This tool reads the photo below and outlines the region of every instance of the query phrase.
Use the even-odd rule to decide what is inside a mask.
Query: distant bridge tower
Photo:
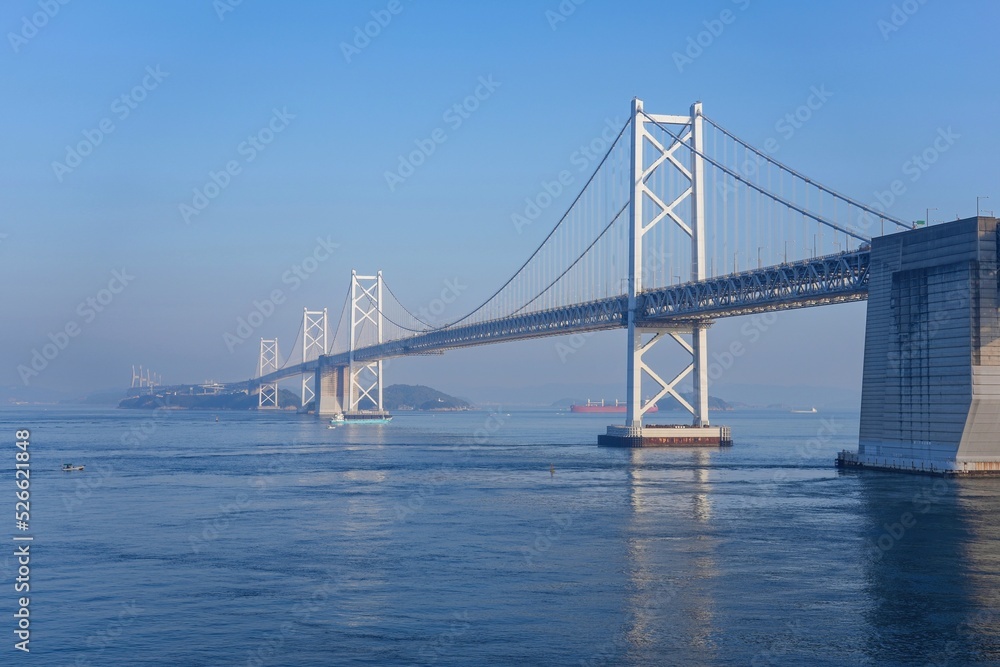
[[[669,394],[692,414],[694,426],[708,426],[707,323],[695,323],[685,327],[649,326],[638,320],[639,300],[643,291],[643,237],[659,224],[676,224],[690,237],[692,262],[691,281],[706,279],[703,120],[701,102],[693,104],[689,116],[645,114],[641,100],[635,98],[632,105],[631,139],[632,155],[630,174],[632,189],[630,194],[629,225],[627,404],[626,428],[641,431],[643,415],[662,398]],[[692,362],[669,382],[662,379],[644,360],[645,355],[665,336],[673,337],[692,357]],[[657,170],[668,170],[690,184],[671,201],[663,200],[664,193],[656,191],[654,175],[660,176]],[[673,126],[679,141],[661,141],[646,128],[650,124]],[[685,400],[676,389],[677,384],[693,371],[694,405]],[[642,381],[644,373],[658,385],[657,391],[647,400],[643,400]],[[690,343],[682,337],[682,333],[691,335]]]
[[[258,378],[278,370],[279,366],[278,339],[260,339],[260,352],[258,372]],[[259,400],[258,405],[259,409],[271,408],[275,409],[279,408],[278,398],[278,381],[271,383],[261,383],[259,391]]]
[[[147,389],[150,394],[154,393],[153,389],[162,383],[162,377],[158,374],[151,371],[147,368],[144,373],[142,366],[140,364],[136,372],[136,367],[132,365],[132,375],[130,389]]]
[[[374,409],[381,412],[383,408],[382,394],[383,360],[355,362],[355,348],[365,346],[358,343],[359,333],[365,331],[370,324],[373,329],[374,339],[370,344],[381,344],[383,340],[382,288],[383,284],[381,270],[374,276],[359,276],[356,271],[352,271],[351,300],[351,326],[350,331],[348,411],[357,411],[362,400],[367,400],[374,404]]]
[[[302,328],[302,363],[307,362],[327,353],[328,314],[326,307],[321,311],[312,311],[304,309]],[[311,381],[315,382],[315,374],[302,375],[301,398],[301,405],[304,409],[309,403],[315,400],[316,394],[313,386],[309,386]]]

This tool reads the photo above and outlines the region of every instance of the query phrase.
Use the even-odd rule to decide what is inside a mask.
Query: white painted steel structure
[[[286,377],[344,369],[344,378],[322,383],[343,392],[335,403],[353,412],[360,407],[382,408],[383,359],[531,338],[625,328],[628,334],[626,367],[628,404],[625,428],[641,428],[644,413],[659,399],[670,394],[692,413],[694,425],[708,425],[707,329],[716,318],[858,300],[867,297],[870,258],[868,230],[879,230],[886,221],[902,229],[910,226],[816,182],[743,141],[704,115],[700,102],[683,115],[649,114],[636,98],[628,120],[609,146],[574,200],[536,250],[496,292],[469,313],[445,324],[419,317],[403,306],[384,282],[381,274],[363,276],[353,272],[341,319],[323,357],[276,369],[229,388],[256,387]],[[667,380],[653,368],[647,352],[667,337],[677,342],[690,361],[680,373]],[[680,394],[680,383],[690,377],[695,395],[690,403]],[[657,385],[652,392],[643,388],[644,379]]]
[[[302,339],[301,343],[302,353],[301,359],[302,363],[316,359],[327,352],[328,346],[328,312],[326,308],[321,311],[311,311],[304,307],[303,312]],[[316,393],[310,384],[315,378],[315,374],[303,374],[301,382],[301,406],[306,406],[315,399]]]
[[[260,351],[258,369],[258,375],[262,377],[271,374],[278,369],[280,364],[277,339],[260,339]],[[279,395],[278,377],[273,380],[260,383],[258,397],[258,408],[279,408]]]
[[[363,276],[352,270],[352,280],[350,296],[351,306],[350,341],[348,365],[349,369],[349,381],[348,410],[352,412],[358,411],[362,401],[366,400],[372,404],[377,411],[382,411],[383,404],[382,397],[383,388],[382,381],[383,362],[381,358],[361,360],[355,357],[355,350],[366,326],[371,325],[374,329],[375,344],[380,345],[383,341],[382,287],[383,287],[381,270],[374,276]]]
[[[680,328],[642,327],[639,321],[642,314],[638,301],[644,289],[643,280],[644,237],[658,224],[674,224],[686,233],[691,243],[691,281],[696,282],[705,279],[705,218],[703,121],[701,103],[692,104],[690,116],[646,116],[642,101],[634,98],[631,119],[631,151],[630,180],[632,187],[629,209],[629,265],[628,282],[627,427],[641,429],[643,415],[665,396],[670,394],[693,415],[695,426],[708,425],[707,323],[696,323],[687,330]],[[675,340],[693,359],[673,380],[665,381],[643,358],[660,340],[668,336]],[[690,183],[672,199],[666,199],[653,186],[655,173],[661,169],[673,169]],[[679,136],[670,143],[662,143],[645,128],[649,121],[676,127]],[[688,403],[675,387],[692,371],[695,405]],[[643,379],[644,373],[658,385],[652,396],[643,402]],[[678,212],[684,201],[689,201],[690,218],[686,221]],[[683,339],[681,333],[691,333],[691,343]]]

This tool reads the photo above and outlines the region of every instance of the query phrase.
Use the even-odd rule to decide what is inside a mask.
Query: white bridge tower
[[[374,404],[374,409],[383,412],[382,390],[383,364],[382,360],[356,362],[354,356],[356,347],[364,347],[364,343],[359,344],[359,333],[367,330],[370,325],[373,330],[368,332],[375,339],[367,344],[381,344],[383,340],[383,315],[381,310],[383,286],[381,270],[374,276],[361,276],[352,270],[351,299],[351,319],[349,357],[349,385],[347,410],[353,412],[358,411],[362,399]]]
[[[278,339],[260,339],[260,353],[258,371],[258,377],[262,377],[279,369]],[[271,383],[261,383],[259,390],[259,400],[258,405],[259,409],[275,409],[279,408],[278,397],[278,381]]]
[[[302,328],[302,363],[307,362],[327,353],[328,315],[326,307],[321,311],[311,311],[304,308]],[[301,405],[303,409],[311,402],[315,400],[316,394],[314,387],[310,386],[310,381],[315,381],[315,373],[302,375],[301,396]]]
[[[627,378],[627,410],[626,427],[632,436],[641,436],[643,415],[663,397],[671,395],[692,414],[694,426],[708,426],[707,322],[683,327],[646,327],[639,319],[639,300],[643,291],[643,237],[658,224],[676,224],[690,238],[692,263],[691,281],[706,279],[703,123],[701,102],[692,105],[689,116],[645,114],[641,100],[635,98],[632,103],[631,128],[632,161],[630,171],[632,186],[629,211],[628,338]],[[645,355],[664,337],[672,337],[691,356],[692,362],[670,381],[663,380],[644,360]],[[657,170],[671,170],[690,184],[671,201],[665,201],[652,184],[663,179],[652,179]],[[677,385],[693,371],[694,405],[685,400],[676,389]],[[677,140],[663,141],[646,128],[652,125],[670,127]],[[654,394],[644,401],[642,390],[643,373],[659,385]]]

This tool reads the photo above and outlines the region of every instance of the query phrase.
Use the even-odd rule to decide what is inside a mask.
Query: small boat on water
[[[62,471],[83,471],[85,466],[82,465],[76,466],[70,463],[66,463],[62,465]]]
[[[816,413],[818,412],[816,408],[812,407],[811,409],[807,410],[791,410],[791,413],[798,414],[811,414]]]
[[[330,419],[330,425],[334,426],[348,424],[387,424],[391,422],[393,416],[386,413],[375,412],[371,413],[339,413]]]

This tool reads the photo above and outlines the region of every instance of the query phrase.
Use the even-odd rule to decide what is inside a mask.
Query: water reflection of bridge
[[[650,664],[669,655],[666,664],[730,665],[855,664],[1000,664],[1000,524],[1000,497],[992,480],[880,475],[872,472],[831,474],[813,465],[788,469],[780,475],[751,466],[731,465],[718,452],[633,450],[621,454],[628,481],[629,516],[624,532],[625,550],[622,630],[603,664]]]

